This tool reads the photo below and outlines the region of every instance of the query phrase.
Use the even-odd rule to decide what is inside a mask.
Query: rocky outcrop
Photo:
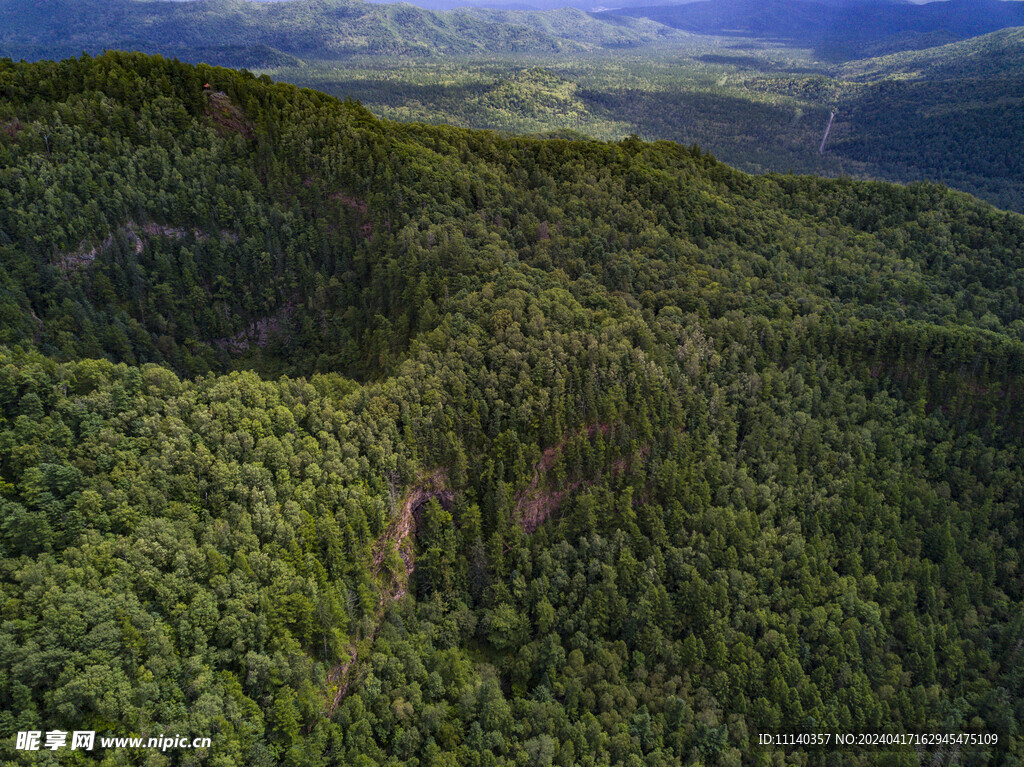
[[[374,545],[372,572],[379,585],[380,599],[374,618],[372,634],[352,643],[347,648],[348,659],[335,666],[328,675],[328,683],[333,688],[326,714],[331,715],[349,691],[358,660],[360,645],[371,646],[380,628],[387,606],[408,594],[409,580],[415,568],[415,535],[419,525],[423,508],[432,500],[438,500],[447,510],[454,501],[454,494],[446,488],[444,475],[439,470],[424,478],[405,495],[396,515]],[[404,566],[397,571],[385,571],[385,564],[391,552],[397,552]]]
[[[84,240],[75,251],[60,255],[56,263],[65,273],[88,267],[100,254],[112,246],[119,232],[133,249],[136,255],[140,255],[145,249],[145,238],[161,237],[182,240],[192,236],[198,243],[210,240],[210,235],[196,228],[173,227],[156,223],[151,221],[140,224],[133,221],[128,221],[96,245]],[[238,235],[227,230],[221,230],[218,236],[233,243],[238,242]]]

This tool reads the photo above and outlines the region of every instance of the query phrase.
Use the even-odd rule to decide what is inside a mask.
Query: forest
[[[1001,208],[1024,212],[1024,173],[1019,146],[1024,130],[1020,74],[1024,61],[1024,26],[1022,3],[999,0],[958,0],[920,5],[873,0],[827,3],[806,0],[718,0],[652,8],[624,7],[596,14],[571,7],[542,11],[470,7],[441,12],[403,4],[378,4],[354,0],[195,0],[171,3],[161,0],[48,0],[44,3],[0,0],[0,56],[31,61],[101,53],[106,49],[137,50],[192,62],[237,67],[362,103],[377,117],[550,137],[620,140],[630,136],[698,145],[730,165],[750,173],[791,172],[898,182],[935,181],[979,197]],[[836,120],[824,147],[822,136],[833,112]]]
[[[1024,217],[932,183],[895,184],[735,171],[695,144],[512,137],[502,133],[378,120],[361,104],[238,71],[127,52],[50,62],[0,62],[0,746],[10,764],[307,765],[1019,765],[1024,763],[1024,479]],[[53,754],[14,751],[15,732],[52,729],[212,737],[209,749],[171,753],[101,749]],[[834,747],[759,745],[759,735],[816,732],[994,735],[995,743]],[[577,97],[559,79],[534,73],[494,96],[497,104],[530,87],[563,104]]]

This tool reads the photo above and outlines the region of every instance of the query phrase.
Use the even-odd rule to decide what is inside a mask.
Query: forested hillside
[[[832,77],[753,77],[748,84],[752,88],[828,107],[837,112],[826,150],[849,174],[902,181],[932,180],[975,194],[1001,207],[1024,212],[1024,156],[1017,150],[1024,131],[1024,97],[1019,86],[1024,60],[1024,29],[1013,29],[927,50],[852,62],[837,69]]]
[[[844,77],[870,82],[885,77],[899,79],[945,81],[967,78],[973,79],[990,78],[1007,79],[1024,68],[1024,27],[1015,27],[968,40],[918,51],[907,52],[847,63],[840,69]]]
[[[377,120],[359,105],[240,72],[110,52],[98,58],[0,66],[0,732],[14,763],[40,762],[11,748],[16,730],[92,729],[109,734],[211,736],[208,752],[80,754],[77,763],[357,765],[1022,764],[1024,707],[1024,480],[1024,218],[939,187],[741,174],[698,149],[667,143],[542,140]],[[758,735],[814,733],[972,733],[990,740],[933,746],[759,746]],[[527,87],[570,105],[574,94],[556,78],[534,71],[493,96],[498,104]]]

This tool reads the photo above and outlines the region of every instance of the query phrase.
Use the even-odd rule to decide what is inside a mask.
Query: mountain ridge
[[[259,60],[261,50],[267,67],[284,57],[330,60],[361,56],[429,56],[586,50],[590,45],[632,45],[677,33],[647,20],[612,23],[569,10],[547,14],[522,13],[504,14],[475,11],[436,13],[407,4],[376,5],[359,0],[291,0],[277,3],[255,2],[251,0],[191,0],[185,3],[162,0],[98,0],[91,5],[55,0],[42,4],[26,4],[17,0],[1,0],[0,13],[7,23],[0,27],[0,53],[17,58],[61,58],[110,48],[135,49],[193,60],[208,55],[213,63],[236,64],[247,48],[250,60]],[[507,24],[502,17],[516,20]]]

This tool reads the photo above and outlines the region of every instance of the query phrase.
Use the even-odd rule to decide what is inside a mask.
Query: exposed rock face
[[[414,541],[424,506],[435,498],[447,510],[454,501],[454,494],[446,488],[444,474],[439,470],[426,477],[406,494],[399,508],[399,512],[375,544],[372,571],[375,578],[388,577],[390,582],[382,584],[380,601],[376,612],[373,632],[362,641],[372,644],[379,630],[387,605],[400,599],[408,592],[409,579],[415,570]],[[349,659],[334,667],[328,676],[328,682],[335,688],[327,712],[331,715],[349,691],[355,666],[358,659],[360,642],[353,642],[348,649]],[[404,568],[400,572],[382,573],[385,561],[391,551],[396,551],[404,564]]]
[[[532,533],[557,509],[567,494],[589,483],[582,480],[567,482],[557,489],[548,489],[544,487],[544,482],[549,472],[565,448],[566,440],[562,441],[547,448],[543,453],[541,459],[534,467],[534,473],[529,485],[517,495],[514,514],[516,519],[526,533]],[[584,430],[589,439],[599,432],[606,436],[610,430],[609,424],[593,424]]]
[[[82,242],[77,250],[60,255],[56,263],[65,273],[88,267],[101,253],[112,246],[118,233],[122,235],[134,249],[136,255],[140,255],[145,249],[146,245],[144,237],[163,237],[179,240],[192,236],[198,243],[210,240],[210,235],[198,229],[188,229],[181,227],[173,227],[156,223],[151,221],[139,224],[134,221],[128,221],[97,244],[92,245],[87,241]],[[227,230],[221,230],[218,236],[233,243],[238,243],[238,235]]]
[[[444,473],[438,470],[424,478],[406,493],[396,515],[374,545],[372,572],[381,587],[381,597],[375,617],[373,632],[359,642],[353,642],[348,649],[349,659],[335,666],[327,677],[334,689],[327,713],[331,715],[347,694],[351,686],[360,648],[371,646],[379,630],[387,605],[400,599],[407,594],[409,581],[415,569],[415,537],[421,521],[423,508],[432,500],[437,500],[447,511],[455,500],[454,493],[447,488]],[[544,487],[547,476],[564,449],[567,439],[545,449],[535,468],[530,484],[518,494],[513,514],[526,533],[532,533],[554,512],[569,493],[596,482],[597,478],[569,482],[554,490]],[[591,440],[599,433],[606,436],[611,430],[610,424],[592,424],[582,431]],[[396,552],[405,566],[397,571],[385,572],[385,563],[392,552]],[[628,468],[628,458],[614,461],[610,468],[611,474],[618,474]]]
[[[208,96],[207,114],[211,117],[218,132],[222,134],[237,133],[248,139],[252,139],[255,134],[252,122],[247,118],[242,110],[232,102],[229,96],[224,91],[209,91]]]
[[[250,323],[249,327],[233,336],[216,339],[214,342],[223,349],[236,354],[241,354],[249,350],[252,345],[262,349],[268,346],[272,338],[280,335],[287,322],[295,312],[296,304],[292,301],[270,316],[260,318]]]

